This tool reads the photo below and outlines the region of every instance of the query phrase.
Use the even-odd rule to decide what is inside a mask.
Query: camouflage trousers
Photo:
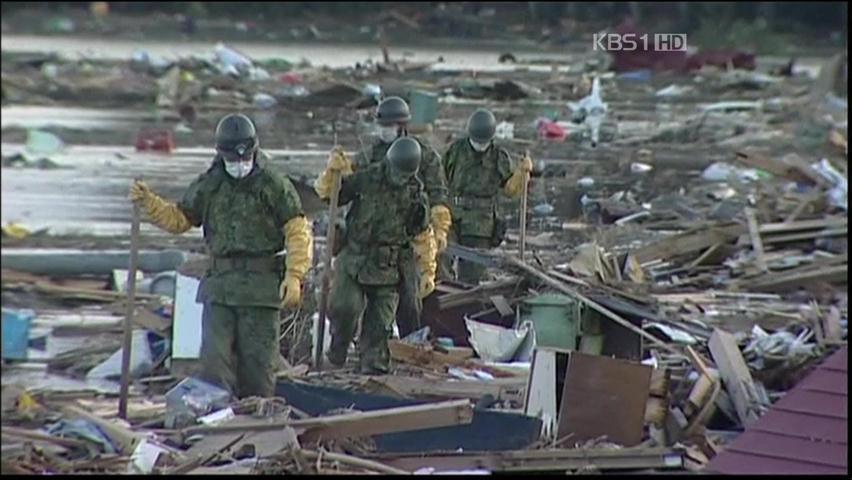
[[[400,282],[398,286],[399,301],[396,316],[396,320],[400,336],[402,338],[419,329],[421,324],[422,300],[419,295],[419,289],[420,281],[419,270],[416,263],[416,258],[412,255],[403,261],[400,270]]]
[[[249,307],[229,306],[217,303],[207,302],[203,307],[201,358],[202,372],[201,376],[204,380],[222,386],[241,399],[252,396],[270,397],[274,396],[275,378],[279,353],[279,309],[265,307]]]
[[[360,370],[365,373],[387,373],[390,368],[390,354],[387,341],[392,337],[392,329],[399,300],[398,285],[377,286],[361,284],[343,268],[336,268],[329,300],[329,312],[331,327],[331,342],[328,358],[334,366],[341,366],[345,364],[349,346],[354,337],[359,317],[363,314],[360,336],[358,343],[359,350]]]
[[[458,276],[454,275],[453,266],[454,257],[446,252],[444,252],[439,256],[438,267],[438,278],[446,280],[450,280],[457,279],[464,283],[476,286],[485,276],[487,270],[485,266],[459,258],[458,261]],[[491,249],[491,238],[468,236],[459,236],[451,230],[448,241],[462,246],[483,249]]]

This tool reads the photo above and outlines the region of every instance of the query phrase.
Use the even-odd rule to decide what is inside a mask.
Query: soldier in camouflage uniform
[[[446,248],[448,233],[452,222],[447,200],[447,191],[446,182],[438,153],[416,136],[409,136],[417,141],[421,148],[422,156],[417,177],[424,186],[429,199],[431,224],[439,253]],[[388,97],[379,104],[376,114],[376,120],[380,127],[379,138],[371,147],[369,153],[359,152],[354,159],[354,167],[356,171],[365,166],[382,162],[392,142],[402,136],[408,136],[406,126],[411,117],[408,105],[399,97]],[[404,337],[420,327],[420,317],[422,306],[421,298],[417,294],[419,288],[417,284],[418,277],[413,259],[401,267],[401,276],[399,290],[400,298],[396,321],[400,332],[400,337]]]
[[[341,149],[332,150],[327,167],[315,184],[316,191],[323,200],[330,198],[332,171],[343,174],[339,199],[340,205],[351,204],[346,220],[346,235],[336,261],[329,308],[332,338],[328,359],[334,366],[343,366],[362,311],[363,317],[359,342],[360,372],[367,374],[386,374],[391,366],[388,344],[399,301],[398,287],[403,266],[412,261],[420,271],[418,299],[433,291],[436,266],[434,237],[429,224],[428,201],[423,186],[416,177],[422,154],[419,143],[405,136],[395,141],[388,150],[385,161],[362,167],[352,174],[352,165]]]
[[[246,115],[232,114],[221,119],[216,130],[216,156],[210,168],[193,181],[178,204],[166,201],[151,191],[144,182],[134,181],[129,196],[142,207],[155,225],[176,235],[202,225],[211,263],[199,289],[198,301],[203,304],[202,344],[201,349],[202,378],[226,388],[240,398],[251,396],[273,397],[279,350],[279,308],[298,306],[301,296],[301,281],[311,262],[311,241],[310,230],[297,193],[291,181],[268,168],[261,151],[254,125]],[[282,258],[275,255],[287,246],[286,269]]]
[[[443,167],[448,182],[453,224],[450,236],[451,241],[463,246],[486,249],[496,247],[502,242],[505,229],[503,221],[498,215],[497,206],[498,195],[501,190],[512,199],[521,195],[524,183],[528,182],[532,168],[532,161],[526,157],[513,169],[511,158],[506,150],[494,144],[493,139],[496,129],[496,119],[490,111],[481,109],[473,113],[468,122],[468,136],[451,144],[444,158]],[[486,272],[483,266],[459,258],[458,279],[476,286]],[[452,258],[446,254],[441,257],[440,274],[442,278],[450,277]]]

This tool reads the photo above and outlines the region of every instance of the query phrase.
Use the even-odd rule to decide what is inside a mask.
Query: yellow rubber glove
[[[434,232],[434,237],[438,253],[443,252],[447,246],[447,236],[452,223],[451,213],[447,207],[443,205],[436,205],[431,208],[430,215],[432,228]]]
[[[308,222],[304,216],[296,216],[285,224],[285,243],[287,250],[285,277],[281,284],[280,291],[283,307],[291,308],[299,305],[301,300],[301,281],[311,264],[312,256],[312,239]]]
[[[325,200],[329,199],[332,188],[332,172],[340,172],[341,176],[344,177],[353,173],[352,163],[343,150],[339,147],[334,147],[330,153],[327,163],[327,167],[316,181],[314,185],[315,190],[321,199]]]
[[[434,233],[430,227],[413,239],[413,243],[416,259],[420,272],[420,288],[419,295],[423,299],[435,289],[435,278],[437,267],[437,262],[436,257],[437,251],[434,239]]]
[[[510,178],[504,187],[504,191],[510,198],[514,198],[518,197],[522,194],[524,185],[529,181],[533,166],[532,161],[528,156],[524,156],[521,160]]]
[[[174,234],[179,234],[188,231],[192,226],[189,221],[183,213],[174,203],[166,201],[151,191],[150,189],[144,182],[135,180],[131,185],[129,194],[129,198],[143,208],[153,223],[160,228]]]

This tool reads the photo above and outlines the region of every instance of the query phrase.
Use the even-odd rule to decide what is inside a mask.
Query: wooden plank
[[[300,439],[303,443],[321,439],[333,439],[347,437],[361,437],[389,433],[411,431],[432,428],[468,424],[472,422],[473,414],[473,406],[468,399],[445,402],[339,415],[292,422],[294,427],[306,428]]]
[[[508,400],[521,402],[523,399],[527,381],[525,377],[499,378],[489,381],[475,381],[434,379],[393,376],[384,376],[372,380],[383,384],[394,391],[410,397],[459,399],[465,399],[477,400],[486,395],[491,395],[499,401]]]
[[[663,239],[636,250],[633,254],[638,261],[643,264],[658,259],[669,259],[681,255],[705,249],[715,244],[726,243],[738,237],[746,232],[746,227],[739,224],[726,224],[726,225],[710,227],[677,235]]]
[[[835,306],[831,306],[828,313],[823,317],[823,330],[825,334],[825,340],[831,343],[838,343],[842,341],[842,333],[840,324],[841,316],[841,311]]]
[[[59,408],[68,418],[81,417],[97,425],[113,442],[118,448],[122,454],[131,455],[138,443],[143,440],[144,435],[133,431],[115,421],[110,421],[100,418],[84,409],[74,405],[64,405]]]
[[[607,357],[571,352],[566,374],[558,421],[557,439],[572,435],[572,441],[583,441],[606,435],[609,440],[628,447],[638,445],[642,440],[644,417],[649,391],[652,368],[638,363]]]
[[[63,447],[74,448],[86,447],[90,445],[87,441],[57,437],[37,431],[8,426],[2,426],[2,434],[4,438],[4,444],[7,441],[6,437],[13,437],[24,438],[30,440],[52,443]]]
[[[721,379],[734,404],[738,416],[744,427],[748,427],[760,417],[752,406],[752,399],[748,392],[753,390],[753,380],[734,337],[729,333],[717,328],[713,332],[709,341],[709,349],[718,368]]]
[[[831,229],[819,230],[808,232],[783,235],[777,235],[769,236],[763,239],[763,244],[774,244],[795,242],[822,238],[843,236],[847,236],[848,233],[846,228],[839,228],[835,229]]]
[[[370,454],[367,458],[381,461],[386,464],[412,471],[433,466],[438,471],[453,471],[483,469],[495,472],[558,472],[564,475],[568,471],[591,467],[604,471],[611,470],[631,470],[647,468],[682,468],[682,449],[661,448],[579,449],[559,449],[507,451],[503,452],[414,454]]]
[[[753,279],[749,281],[743,280],[736,285],[746,286],[751,290],[759,292],[764,291],[770,291],[774,292],[791,290],[818,282],[835,283],[839,284],[846,283],[848,276],[848,264],[836,266],[828,266],[815,269],[809,268],[788,270],[780,274],[772,275],[768,275],[760,279]]]
[[[503,316],[510,316],[514,314],[514,311],[509,304],[505,298],[501,295],[496,295],[488,297],[492,303],[499,313]]]
[[[453,401],[352,413],[292,421],[235,422],[218,426],[200,426],[185,428],[182,432],[184,436],[199,434],[215,434],[241,432],[277,430],[287,426],[302,431],[299,438],[303,441],[349,437],[358,437],[439,427],[467,424],[471,423],[473,415],[473,406],[469,400],[455,400]]]
[[[556,351],[547,349],[536,349],[532,361],[531,370],[524,403],[524,411],[526,415],[542,419],[542,436],[549,436],[555,429],[558,415],[557,394],[556,390],[557,386],[556,371],[557,373]]]
[[[762,272],[768,271],[767,263],[764,254],[764,249],[758,229],[758,225],[755,213],[752,208],[747,207],[745,210],[745,214],[747,219],[749,234],[753,250],[755,254],[757,267]]]
[[[665,368],[656,368],[652,370],[649,390],[649,394],[653,396],[664,397],[668,396],[669,378],[669,370]]]
[[[846,227],[848,224],[848,218],[831,217],[829,218],[811,220],[807,220],[792,222],[770,223],[761,225],[758,232],[762,235],[780,233],[785,233],[808,230],[812,230],[830,228]]]

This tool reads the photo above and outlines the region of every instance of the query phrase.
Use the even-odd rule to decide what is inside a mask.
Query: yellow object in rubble
[[[28,392],[22,392],[19,396],[17,400],[17,408],[19,412],[25,412],[39,407],[40,406],[33,398]]]
[[[23,226],[19,224],[15,223],[9,223],[6,225],[2,226],[2,232],[3,236],[16,239],[21,239],[25,238],[31,234],[30,230]]]

